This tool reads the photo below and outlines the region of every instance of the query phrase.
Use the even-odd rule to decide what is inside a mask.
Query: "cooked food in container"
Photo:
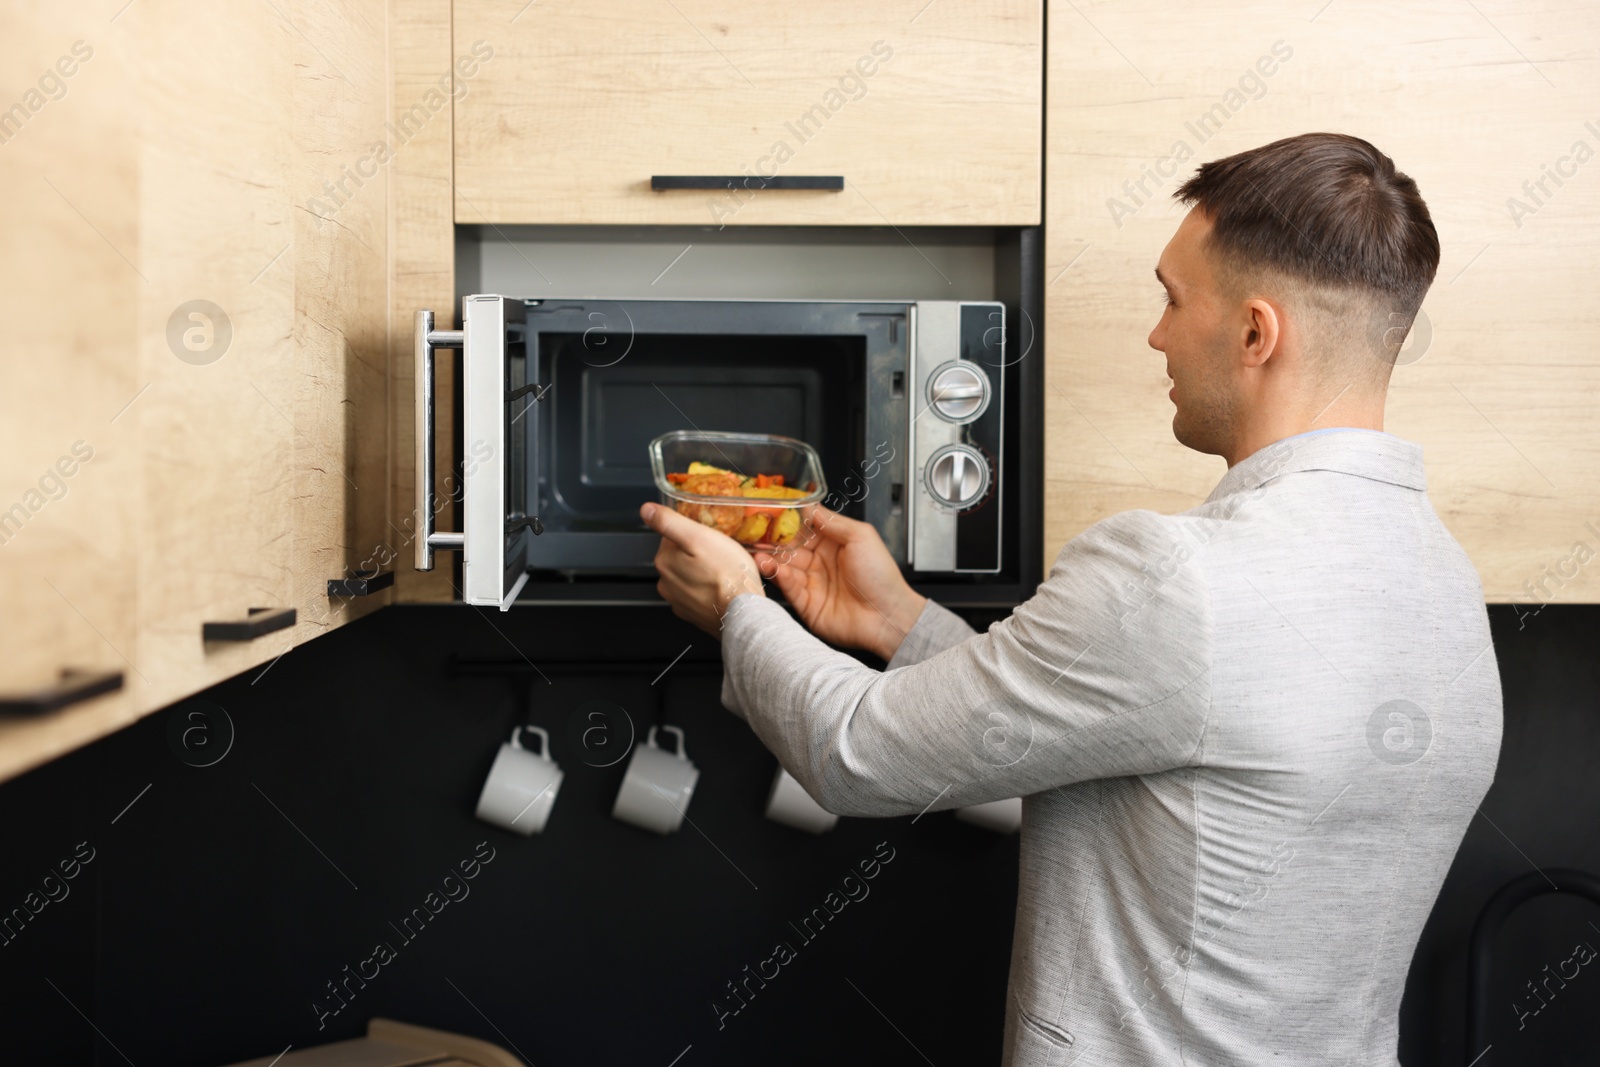
[[[650,447],[653,472],[664,504],[753,548],[773,548],[792,543],[801,530],[801,508],[822,499],[825,489],[816,451],[802,441],[777,435],[676,431],[655,439]]]
[[[799,528],[800,513],[795,508],[750,503],[740,507],[675,499],[674,505],[679,512],[731,536],[744,545],[767,543],[779,545],[792,541]],[[704,496],[753,498],[761,500],[785,500],[806,497],[807,490],[783,486],[781,474],[746,476],[693,460],[687,472],[667,472],[668,481],[690,494]]]

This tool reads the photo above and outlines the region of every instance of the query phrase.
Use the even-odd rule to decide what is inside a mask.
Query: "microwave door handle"
[[[434,549],[460,549],[464,542],[463,534],[434,531],[434,350],[442,348],[460,349],[463,345],[465,332],[434,330],[435,315],[432,310],[417,310],[414,321],[416,510],[419,527],[416,541],[414,566],[417,571],[431,571],[434,565],[433,556]]]

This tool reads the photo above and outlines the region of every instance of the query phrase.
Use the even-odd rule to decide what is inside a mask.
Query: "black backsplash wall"
[[[1489,611],[1506,712],[1497,776],[1468,831],[1414,955],[1401,1016],[1401,1060],[1410,1067],[1538,1067],[1593,1067],[1600,1059],[1600,957],[1562,990],[1555,985],[1547,1007],[1521,1021],[1513,1005],[1538,1007],[1525,986],[1572,955],[1576,942],[1600,948],[1600,907],[1570,896],[1536,897],[1514,915],[1499,939],[1490,1016],[1492,1050],[1466,1049],[1463,1028],[1467,942],[1476,915],[1496,889],[1539,868],[1570,868],[1600,873],[1600,606],[1546,606],[1536,615],[1514,606],[1493,606]]]
[[[828,1062],[845,1036],[860,1062],[896,1063],[916,1054],[898,1028],[938,1061],[976,1063],[997,1060],[1017,875],[1017,840],[957,822],[949,812],[887,820],[846,819],[819,837],[768,821],[762,813],[777,761],[719,701],[718,643],[662,609],[548,608],[500,612],[445,606],[389,608],[206,693],[237,728],[231,751],[209,768],[181,763],[169,742],[169,720],[184,716],[184,703],[0,788],[4,907],[10,907],[83,840],[95,850],[61,902],[49,904],[0,954],[6,1049],[33,1064],[132,1063],[208,1067],[361,1034],[373,1014],[475,1035],[519,1050],[532,1064],[667,1064],[691,1045],[679,1065]],[[623,659],[666,664],[689,650],[654,686],[651,673],[521,679],[534,722],[547,728],[566,777],[545,833],[526,839],[473,818],[476,797],[497,749],[519,716],[517,689],[499,678],[446,676],[451,655],[524,661]],[[663,838],[609,816],[627,760],[601,769],[581,761],[567,731],[580,704],[596,697],[622,705],[641,735],[658,716],[680,727],[702,775],[682,831]],[[409,943],[397,928],[481,843],[494,855]],[[324,984],[361,969],[380,941],[395,954],[320,1030],[313,1000],[334,1006]],[[712,1007],[782,942],[795,956],[720,1025]],[[834,891],[849,902],[808,943],[793,929]],[[876,859],[876,877],[842,888],[843,879]]]
[[[0,787],[0,909],[12,909],[84,841],[94,854],[0,954],[7,1057],[32,1064],[216,1065],[358,1035],[373,1014],[468,1033],[514,1048],[533,1064],[723,1063],[998,1063],[1016,885],[1017,841],[958,822],[947,812],[888,820],[846,819],[817,837],[767,821],[761,813],[776,763],[742,722],[719,706],[718,644],[662,609],[540,608],[500,613],[457,606],[389,608],[203,694],[233,721],[233,746],[211,767],[180,762],[169,735],[187,702]],[[1508,711],[1499,777],[1469,833],[1416,953],[1402,1015],[1402,1060],[1410,1067],[1465,1063],[1461,1031],[1466,931],[1492,890],[1535,865],[1600,869],[1599,610],[1555,607],[1520,621],[1510,609],[1491,609]],[[1600,947],[1600,908],[1552,899],[1533,903],[1506,936],[1504,1030],[1478,1065],[1592,1063],[1600,974],[1584,973],[1517,1031],[1512,992],[1585,939]],[[623,706],[641,735],[656,720],[682,726],[702,776],[684,829],[660,838],[608,815],[625,763],[598,769],[578,758],[570,731],[579,704],[597,697]],[[517,720],[525,691],[534,722],[549,729],[566,778],[545,834],[525,839],[473,819],[474,801],[497,747]],[[654,686],[649,672],[522,679],[448,676],[450,657],[667,662],[690,649]],[[864,861],[893,855],[811,942],[793,929]],[[796,955],[720,1027],[713,1006],[782,942]],[[410,941],[391,924],[445,896],[445,876],[491,848],[494,855]],[[362,987],[350,975],[381,941],[395,952]],[[331,979],[348,1005],[319,1022],[313,1001],[332,1009]]]

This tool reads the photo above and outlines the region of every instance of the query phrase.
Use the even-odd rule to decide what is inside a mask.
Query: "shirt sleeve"
[[[781,763],[825,809],[841,815],[897,816],[1017,797],[1088,779],[1155,773],[1197,762],[1210,704],[1209,594],[1180,519],[1137,510],[1114,516],[1088,529],[1063,548],[1036,594],[990,628],[915,662],[878,672],[815,638],[778,603],[749,593],[735,597],[723,622],[724,704],[742,716]]]
[[[886,664],[885,671],[922,662],[931,656],[976,635],[976,631],[963,619],[930,598],[926,602],[913,626],[903,637],[900,644]]]
[[[930,598],[897,649],[885,666],[886,671],[920,662],[930,656],[975,635],[976,631],[963,619]],[[724,651],[724,672],[720,698],[725,708],[742,718],[748,718],[728,668],[725,646]],[[788,627],[777,622],[777,616],[773,615],[755,625],[777,626],[765,640],[794,641],[794,630],[801,625],[790,618]],[[816,641],[808,632],[801,628],[800,633]]]

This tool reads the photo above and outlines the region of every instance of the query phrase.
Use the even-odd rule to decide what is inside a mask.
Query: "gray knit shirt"
[[[874,670],[812,636],[774,599],[740,594],[723,621],[723,699],[823,807],[847,817],[909,815],[1022,796],[1019,888],[1003,1047],[1005,1067],[1396,1065],[1398,1010],[1412,952],[1457,847],[1494,775],[1501,732],[1501,689],[1478,575],[1427,500],[1420,447],[1384,432],[1344,429],[1287,437],[1235,464],[1202,505],[1175,516],[1135,510],[1100,521],[1064,545],[1037,593],[981,635],[931,599],[884,671]]]

